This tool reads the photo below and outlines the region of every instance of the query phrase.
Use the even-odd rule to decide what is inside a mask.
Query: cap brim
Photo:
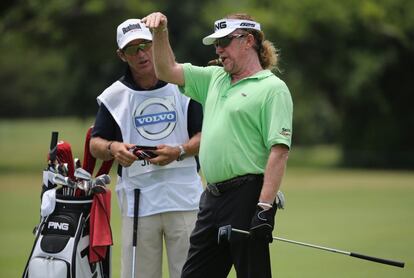
[[[133,33],[122,41],[122,42],[119,46],[120,49],[122,49],[129,43],[134,40],[139,39],[143,39],[147,40],[152,41],[152,36],[147,34],[145,34],[141,32],[135,32]]]
[[[224,37],[236,30],[236,28],[227,28],[223,29],[220,29],[210,35],[205,37],[202,41],[204,45],[210,45],[214,43],[216,39]]]

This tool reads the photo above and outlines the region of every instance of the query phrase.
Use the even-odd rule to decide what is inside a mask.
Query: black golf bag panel
[[[37,232],[35,242],[24,272],[23,278],[84,278],[88,277],[99,278],[105,278],[110,277],[110,248],[108,248],[105,260],[91,264],[89,262],[89,219],[92,202],[92,196],[79,197],[65,196],[56,194],[56,206],[54,211],[42,221]]]

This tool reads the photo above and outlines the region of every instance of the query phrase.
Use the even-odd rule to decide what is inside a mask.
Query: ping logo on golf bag
[[[56,230],[60,230],[67,231],[69,230],[69,223],[62,223],[50,221],[48,224],[48,228],[52,228]]]
[[[143,137],[149,140],[158,140],[166,137],[170,135],[173,131],[177,123],[177,112],[175,108],[174,102],[174,98],[160,98],[156,97],[154,98],[150,98],[143,101],[138,105],[134,112],[133,118],[133,122],[139,134]]]

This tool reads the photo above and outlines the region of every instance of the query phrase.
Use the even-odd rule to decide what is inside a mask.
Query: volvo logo
[[[171,134],[174,129],[176,125],[177,119],[177,113],[173,105],[169,100],[161,98],[151,98],[142,102],[135,110],[133,119],[135,127],[140,134],[140,135],[149,140],[158,140],[166,137]]]

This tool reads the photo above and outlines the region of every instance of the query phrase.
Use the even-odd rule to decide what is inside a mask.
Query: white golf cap
[[[224,37],[236,30],[241,28],[244,29],[253,29],[261,31],[260,30],[260,24],[254,21],[239,19],[221,19],[214,22],[214,28],[215,32],[214,33],[210,35],[205,37],[202,41],[204,45],[210,45],[214,43],[216,39]]]
[[[149,29],[142,23],[140,19],[129,19],[121,23],[117,28],[117,42],[119,49],[123,48],[130,42],[137,39],[143,39],[152,41],[152,35]]]

